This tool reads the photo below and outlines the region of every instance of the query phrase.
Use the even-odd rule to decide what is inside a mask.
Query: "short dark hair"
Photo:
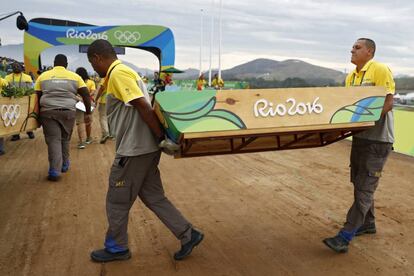
[[[12,68],[15,68],[19,70],[20,72],[24,70],[23,69],[20,63],[16,62],[13,62],[12,64]]]
[[[372,49],[373,55],[373,56],[375,55],[376,47],[376,42],[375,44],[374,40],[367,38],[360,38],[357,40],[363,40],[365,41],[365,45],[370,49]]]
[[[89,45],[87,53],[88,57],[90,57],[95,54],[110,58],[117,58],[116,53],[111,43],[106,40],[102,39],[99,39],[94,41],[91,45]]]
[[[81,77],[84,81],[89,79],[89,76],[87,71],[84,67],[80,67],[76,69],[76,73],[80,76],[81,76]]]
[[[67,59],[67,57],[65,55],[61,54],[57,54],[55,57],[54,62],[54,66],[62,66],[66,68],[68,64]]]

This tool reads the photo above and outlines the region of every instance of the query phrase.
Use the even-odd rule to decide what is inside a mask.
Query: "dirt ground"
[[[82,151],[76,148],[76,132],[72,140],[71,151],[72,169],[57,183],[47,182],[46,177],[48,168],[46,147],[41,130],[37,130],[35,140],[29,140],[24,133],[18,142],[6,142],[7,155],[0,157],[0,275],[198,275],[414,275],[414,158],[394,153],[390,156],[376,194],[377,226],[379,233],[355,238],[347,254],[336,254],[322,244],[322,239],[335,234],[343,222],[353,198],[348,166],[350,142],[344,141],[322,148],[224,156],[218,156],[175,160],[168,156],[163,156],[160,167],[167,195],[193,224],[205,233],[205,239],[189,258],[180,262],[173,261],[172,255],[179,247],[179,242],[157,218],[137,200],[131,211],[129,223],[130,248],[133,256],[130,260],[105,264],[92,263],[89,256],[91,250],[102,247],[106,228],[105,201],[108,174],[114,153],[114,140],[102,146],[97,141]]]

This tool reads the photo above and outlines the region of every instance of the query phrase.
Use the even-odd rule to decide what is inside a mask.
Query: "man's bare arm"
[[[391,94],[387,94],[386,99],[385,97],[384,105],[382,110],[381,117],[385,116],[386,113],[392,110],[393,106],[393,95]]]
[[[97,103],[99,99],[102,95],[104,90],[105,89],[103,85],[100,85],[96,96],[95,98],[95,102]]]
[[[87,88],[86,87],[82,87],[78,89],[78,93],[82,98],[85,105],[86,110],[86,114],[91,114],[91,102],[89,92]]]

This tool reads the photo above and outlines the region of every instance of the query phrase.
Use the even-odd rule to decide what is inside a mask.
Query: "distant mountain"
[[[182,80],[186,80],[197,79],[199,74],[199,69],[189,68],[185,70],[184,69],[184,73],[174,74],[174,79]]]
[[[0,46],[0,56],[2,57],[6,57],[10,58],[23,62],[23,44],[16,44],[14,45],[4,45]]]
[[[299,78],[305,80],[308,84],[323,85],[327,85],[331,83],[342,83],[345,78],[345,74],[339,71],[310,64],[300,60],[292,60],[279,61],[268,59],[257,59],[222,71],[222,77],[226,80],[234,80],[255,79],[262,78],[266,80],[275,80],[282,81],[289,78]],[[67,55],[69,63],[69,69],[74,71],[78,67],[85,67],[91,74],[93,70],[89,63],[85,53],[79,53],[77,46],[71,45],[69,46],[61,46],[49,48],[42,53],[42,64],[48,66],[52,66],[54,56],[59,53]],[[23,44],[5,45],[0,47],[0,56],[4,56],[15,59],[19,61],[23,61]],[[174,75],[174,79],[197,79],[199,74],[199,70],[193,68],[189,68],[183,73]],[[137,67],[124,59],[123,55],[118,57],[125,63],[141,74],[151,78],[153,74],[153,70]],[[205,72],[206,80],[208,77],[208,72]],[[217,68],[213,72],[217,72]]]
[[[342,72],[327,68],[318,66],[299,60],[292,59],[283,61],[278,61],[267,59],[257,59],[237,66],[227,70],[222,70],[222,75],[224,79],[235,79],[258,78],[262,78],[266,80],[277,80],[281,81],[290,78],[300,78],[312,83],[312,81],[331,80],[335,82],[343,82],[346,75]]]
[[[291,78],[299,78],[304,80],[310,85],[318,85],[322,86],[334,83],[342,83],[347,75],[345,73],[331,69],[310,64],[300,60],[292,60],[279,61],[268,59],[257,59],[222,71],[222,78],[226,80],[234,80],[257,79],[261,78],[265,80],[274,81],[282,81]],[[174,78],[179,79],[197,79],[200,71],[196,69],[189,69],[183,74],[175,74]],[[208,77],[208,71],[204,72],[206,80]],[[216,73],[218,69],[214,69],[212,73]]]

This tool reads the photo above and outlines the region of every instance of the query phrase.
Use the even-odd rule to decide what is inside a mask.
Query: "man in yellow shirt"
[[[7,81],[8,85],[19,88],[33,88],[33,81],[30,75],[24,73],[22,67],[19,63],[15,62],[12,64],[12,68],[13,72],[5,77],[6,82]],[[30,139],[35,139],[34,132],[30,131],[26,133]],[[12,141],[16,141],[20,139],[20,135],[18,134],[14,134],[11,139]]]
[[[4,79],[0,77],[0,94],[2,91],[3,87],[8,85],[8,82]]]
[[[205,87],[205,86],[207,83],[204,76],[204,73],[201,73],[199,77],[196,81],[196,87],[198,91],[202,91]]]
[[[127,230],[129,211],[138,196],[147,207],[153,211],[169,229],[181,242],[182,248],[173,256],[177,260],[181,260],[190,254],[194,247],[202,241],[204,235],[199,231],[194,229],[192,225],[168,199],[165,195],[158,167],[161,153],[158,145],[164,138],[164,134],[156,115],[150,104],[150,99],[145,85],[136,72],[119,61],[112,46],[107,40],[97,39],[88,48],[88,59],[94,69],[101,77],[105,77],[105,86],[107,91],[106,108],[110,133],[116,136],[116,154],[109,178],[109,186],[106,199],[106,209],[109,226],[106,235],[103,249],[91,251],[92,260],[98,262],[105,262],[129,259],[131,255],[128,246],[128,239]]]
[[[78,149],[84,149],[88,145],[92,143],[93,141],[91,134],[92,129],[92,115],[88,115],[83,111],[76,109],[76,122],[79,140]],[[84,81],[89,93],[91,102],[94,101],[94,97],[96,89],[95,82],[91,80],[86,69],[83,67],[79,67],[75,71]],[[79,96],[78,99],[79,101],[83,101]],[[86,140],[85,137],[85,131],[86,133]]]
[[[382,111],[380,120],[377,121],[374,127],[353,136],[351,155],[350,159],[351,165],[351,181],[354,187],[354,202],[348,212],[344,226],[335,237],[324,239],[323,242],[330,248],[339,253],[344,253],[348,251],[348,246],[353,237],[368,234],[375,234],[376,230],[374,210],[374,194],[385,163],[394,143],[394,128],[392,106],[393,108],[393,95],[395,91],[395,83],[390,69],[385,65],[373,60],[376,48],[375,42],[367,38],[360,38],[354,44],[351,51],[351,62],[356,65],[356,69],[347,76],[346,81],[346,87],[357,86],[380,86],[385,87],[387,93]]]
[[[218,74],[216,73],[213,78],[211,85],[216,89],[222,89],[224,87],[224,83],[223,79],[219,78]]]
[[[48,149],[49,168],[48,175],[48,180],[53,181],[58,181],[60,177],[60,172],[64,173],[68,171],[70,163],[69,158],[70,141],[75,121],[77,99],[75,94],[79,94],[82,98],[86,109],[86,114],[91,114],[91,104],[89,92],[82,78],[77,74],[66,69],[67,65],[67,57],[62,54],[57,54],[54,60],[54,66],[51,70],[43,72],[38,78],[35,84],[35,89],[38,96],[38,102],[35,108],[36,112],[40,108],[39,115]],[[84,120],[88,124],[88,115]]]

